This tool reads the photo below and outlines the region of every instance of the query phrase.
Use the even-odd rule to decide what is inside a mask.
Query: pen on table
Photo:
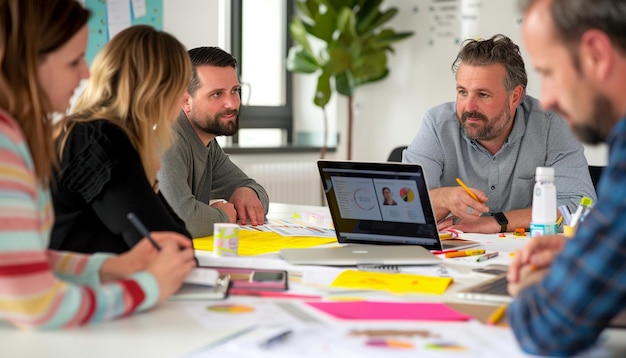
[[[282,330],[279,330],[277,334],[272,335],[258,343],[259,348],[267,349],[271,347],[273,345],[280,342],[284,342],[293,332],[293,330],[289,328],[286,328]]]
[[[504,304],[499,307],[488,317],[487,322],[488,325],[495,325],[499,323],[501,321],[505,314],[508,306],[507,304]]]
[[[138,231],[140,234],[148,239],[154,247],[156,249],[160,252],[160,247],[152,237],[149,231],[136,215],[132,212],[127,213],[127,218],[131,223]]]
[[[486,249],[475,249],[471,250],[461,250],[454,252],[449,252],[445,254],[445,257],[448,258],[462,257],[469,256],[481,255],[485,253]]]
[[[482,203],[482,201],[477,197],[475,193],[470,190],[467,186],[460,178],[456,178],[456,182],[477,202]]]
[[[497,251],[496,252],[488,253],[484,255],[479,257],[476,261],[479,262],[487,260],[498,256],[499,254]]]

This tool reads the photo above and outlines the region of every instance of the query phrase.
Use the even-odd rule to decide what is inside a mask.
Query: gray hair
[[[460,64],[463,63],[474,66],[486,66],[496,64],[503,64],[506,73],[504,84],[506,89],[510,94],[516,86],[521,85],[525,91],[528,81],[524,63],[518,46],[507,37],[501,34],[497,34],[489,39],[480,39],[482,40],[469,39],[463,42],[462,47],[451,67],[455,76],[457,75]]]

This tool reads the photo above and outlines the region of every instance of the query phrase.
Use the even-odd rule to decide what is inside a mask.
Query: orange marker
[[[463,250],[455,252],[451,252],[445,253],[445,257],[448,258],[463,257],[468,256],[472,256],[485,254],[485,249],[470,249],[466,250]]]

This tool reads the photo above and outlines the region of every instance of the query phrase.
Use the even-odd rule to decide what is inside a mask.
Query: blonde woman
[[[179,234],[163,232],[152,233],[162,250],[156,251],[145,238],[129,252],[119,256],[102,254],[85,255],[47,250],[50,231],[54,219],[49,189],[56,154],[53,150],[51,113],[66,111],[73,91],[89,74],[84,59],[89,13],[76,0],[0,0],[0,318],[22,328],[47,328],[70,327],[114,318],[147,309],[166,299],[181,286],[182,281],[195,264],[189,240]]]
[[[190,237],[183,223],[171,209],[159,192],[156,177],[160,162],[159,153],[170,145],[171,137],[171,124],[178,115],[184,92],[191,76],[191,63],[183,45],[171,35],[145,25],[127,28],[115,36],[95,58],[91,68],[91,77],[72,109],[72,114],[58,122],[55,132],[61,169],[55,173],[56,185],[53,191],[53,201],[57,220],[52,232],[51,248],[89,253],[98,252],[122,253],[130,249],[141,240],[142,236],[127,219],[127,214],[133,212],[149,229],[174,231]]]

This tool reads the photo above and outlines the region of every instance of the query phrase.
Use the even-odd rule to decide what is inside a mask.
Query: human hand
[[[221,210],[227,215],[229,222],[230,223],[236,223],[237,217],[237,212],[233,203],[227,202],[219,201],[210,205],[211,207],[220,209]]]
[[[248,187],[241,187],[234,191],[229,200],[234,204],[240,224],[245,225],[248,223],[255,226],[264,224],[265,216],[265,210],[255,191]]]
[[[159,294],[158,303],[163,302],[178,290],[181,286],[185,278],[192,270],[196,265],[193,248],[186,248],[181,250],[179,245],[173,241],[167,241],[162,244],[159,252],[149,264],[146,270],[153,274],[159,285]]]
[[[454,216],[467,223],[475,221],[479,219],[481,214],[490,210],[484,203],[489,198],[481,191],[470,188],[475,195],[482,201],[480,202],[474,200],[462,187],[454,187],[443,187],[434,189],[430,191],[431,197],[435,213],[438,218],[449,215],[450,213]]]
[[[532,266],[526,265],[519,271],[519,278],[517,282],[513,282],[509,281],[507,289],[510,295],[514,297],[518,295],[522,291],[529,286],[533,285],[542,280],[549,272],[549,268],[536,269],[536,268]]]
[[[567,239],[561,235],[534,236],[525,244],[523,248],[514,255],[507,274],[507,278],[509,282],[514,284],[519,282],[522,275],[521,271],[529,267],[535,270],[547,269],[551,264],[556,256],[561,252]]]
[[[125,278],[135,273],[146,269],[148,265],[157,255],[158,251],[146,237],[134,246],[131,250],[112,258],[106,260],[101,267],[100,272],[100,279],[102,283],[109,282]],[[168,241],[174,242],[180,249],[193,249],[192,241],[188,238],[180,234],[172,232],[151,232],[151,236],[159,246]]]

